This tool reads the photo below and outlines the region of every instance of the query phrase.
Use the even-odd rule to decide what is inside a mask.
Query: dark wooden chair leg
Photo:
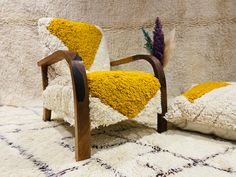
[[[51,121],[51,110],[49,110],[45,108],[43,108],[43,120],[46,121]]]
[[[88,159],[91,157],[91,138],[90,129],[90,125],[85,125],[84,126],[83,121],[80,120],[79,121],[79,117],[77,117],[78,122],[76,123],[75,128],[75,157],[76,161],[78,161]]]
[[[72,81],[74,97],[75,117],[75,155],[76,161],[84,160],[90,158],[91,156],[91,138],[90,127],[89,106],[89,95],[86,72],[84,68],[80,59],[76,58],[71,62],[72,66],[71,68],[72,72]]]
[[[157,129],[158,133],[161,133],[167,131],[167,122],[165,118],[164,120],[164,115],[162,114],[158,114],[158,128]]]
[[[81,58],[74,52],[70,51],[62,51],[60,50],[55,52],[49,56],[39,61],[38,64],[41,68],[42,72],[43,90],[45,90],[48,85],[48,80],[47,76],[48,70],[48,66],[49,66],[57,62],[65,59],[67,62],[71,72],[73,91],[74,100],[75,116],[75,157],[76,161],[83,160],[90,158],[91,154],[91,139],[90,128],[89,105],[89,94],[87,81],[86,70],[83,63]],[[44,108],[43,113],[43,120],[50,120],[51,116],[51,110]]]

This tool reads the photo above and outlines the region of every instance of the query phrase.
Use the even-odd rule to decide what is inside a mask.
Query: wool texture
[[[49,26],[51,22],[55,18],[40,18],[38,22],[38,30],[40,38],[40,41],[43,48],[44,53],[43,56],[47,56],[58,50],[69,50],[69,48],[56,36],[51,33],[48,29]],[[91,66],[87,71],[88,72],[93,71],[97,71],[106,70],[106,71],[110,70],[110,63],[106,39],[101,28],[97,26],[93,25],[101,32],[102,35],[100,43],[96,52],[96,54],[93,62]],[[70,71],[67,62],[63,60],[50,66],[49,69],[48,76],[50,80],[56,79],[54,78],[59,75],[62,76],[66,75],[70,75]]]
[[[86,24],[88,23],[76,22],[72,21],[63,19],[55,18],[50,23],[48,27],[48,29],[52,34],[56,36],[72,51],[76,51],[81,57],[83,61],[86,68],[86,70],[90,68],[94,60],[99,44],[101,40],[102,34],[99,29],[97,29],[94,25]]]
[[[194,100],[194,102],[189,101],[186,97],[182,95],[175,98],[173,102],[169,107],[168,111],[166,115],[166,119],[179,127],[187,130],[191,130],[209,134],[214,134],[221,137],[229,139],[236,140],[236,114],[235,116],[236,108],[236,96],[235,92],[236,88],[236,83],[231,82],[226,84],[223,82],[227,86],[223,86],[218,88],[209,87],[211,90],[200,97]],[[206,85],[203,89],[203,91],[208,88]],[[202,84],[200,84],[199,88],[202,88]],[[194,90],[199,87],[197,85],[194,89]]]
[[[160,88],[160,84],[157,78],[150,74],[149,73],[128,71],[105,71],[101,72],[94,72],[88,73],[88,82],[90,95],[94,97],[98,97],[103,103],[109,105],[114,109],[118,111],[129,118],[134,118],[144,107],[147,103],[156,93]]]
[[[74,126],[74,111],[73,98],[72,85],[71,81],[70,76],[59,76],[52,81],[51,81],[49,85],[43,93],[44,107],[48,108],[48,109],[52,110],[56,117],[64,120]],[[107,126],[127,119],[129,118],[111,107],[101,102],[100,98],[90,96],[89,99],[90,116],[91,124],[91,129],[101,126]],[[144,107],[138,114],[134,119],[142,122],[144,121],[149,122],[146,120],[152,119],[156,120],[157,113],[161,113],[160,90],[158,90],[156,94],[152,97]]]
[[[229,83],[225,82],[207,82],[200,84],[194,87],[183,94],[183,96],[184,96],[191,102],[192,102],[196,99],[201,97],[203,95],[215,89],[223,87],[229,85]]]

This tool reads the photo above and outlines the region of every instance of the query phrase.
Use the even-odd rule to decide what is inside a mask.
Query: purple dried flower
[[[160,20],[158,16],[155,22],[155,27],[153,33],[153,54],[161,63],[163,65],[164,49],[165,46],[164,41],[164,35],[162,29],[162,25]]]

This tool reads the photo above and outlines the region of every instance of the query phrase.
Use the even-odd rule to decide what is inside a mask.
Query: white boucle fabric
[[[94,61],[89,70],[90,71],[100,71],[104,70],[109,71],[110,69],[110,62],[108,50],[107,45],[106,38],[104,34],[104,33],[100,27],[96,26],[102,33],[102,36],[101,41],[97,50],[97,53],[96,53]]]
[[[165,117],[169,121],[173,123],[179,127],[187,130],[191,130],[198,131],[204,133],[210,134],[214,134],[224,138],[236,140],[236,83],[231,82],[231,85],[216,89],[212,90],[213,91],[207,93],[194,101],[193,103],[189,102],[187,98],[183,96],[176,97],[172,104],[171,104],[167,113]]]
[[[58,50],[68,50],[68,49],[62,42],[62,41],[55,36],[50,33],[47,29],[48,26],[50,22],[53,18],[42,18],[38,20],[38,31],[40,39],[40,41],[43,47],[43,57],[49,56],[51,54],[57,51]],[[50,66],[48,70],[48,76],[49,80],[53,80],[56,76],[57,75],[70,75],[70,73],[68,65],[66,61],[64,60],[61,61],[56,63]]]
[[[111,107],[102,103],[99,98],[94,97],[90,97],[90,102],[89,106],[90,108],[91,128],[95,128],[101,125],[102,126],[106,126],[119,122],[123,120],[127,120],[128,118]],[[157,113],[161,113],[160,95],[160,91],[157,91],[156,95],[147,103],[142,111],[134,118],[133,119],[141,122],[144,121],[146,122],[147,119],[157,119]]]
[[[54,111],[54,112],[58,118],[63,118],[67,122],[74,126],[74,113],[73,96],[71,78],[68,76],[59,76],[52,80],[49,85],[43,93],[44,107]],[[90,96],[89,99],[90,103],[89,104],[90,111],[91,127],[92,129],[97,127],[101,125],[102,126],[106,126],[128,119],[128,118],[112,108],[108,105],[102,103],[99,98],[94,97]],[[140,121],[148,119],[152,119],[157,117],[157,113],[161,113],[160,94],[159,89],[156,94],[148,103],[144,108],[134,119]]]

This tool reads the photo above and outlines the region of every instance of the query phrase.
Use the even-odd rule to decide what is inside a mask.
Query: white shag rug
[[[148,177],[152,176],[165,177],[214,177],[218,176],[223,177],[227,177],[236,176],[236,143],[209,136],[176,130],[171,130],[162,134],[158,134],[154,128],[132,121],[126,121],[107,127],[103,127],[92,131],[92,155],[91,159],[79,162],[75,162],[74,157],[74,151],[73,128],[66,123],[56,120],[49,122],[43,122],[41,119],[41,107],[14,107],[0,106],[0,177],[30,177],[41,176],[49,177],[66,176],[85,177],[89,176],[100,177],[111,177],[115,176],[120,177]]]

